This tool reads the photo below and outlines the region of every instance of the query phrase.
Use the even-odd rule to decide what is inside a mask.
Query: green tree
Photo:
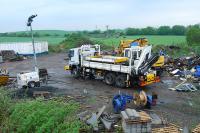
[[[47,33],[43,35],[46,36],[47,36],[47,37],[51,35]]]
[[[158,35],[170,35],[171,33],[171,28],[168,26],[160,26],[158,29]]]
[[[62,45],[64,49],[75,48],[73,47],[78,47],[84,44],[94,44],[94,42],[92,41],[87,37],[79,33],[74,33],[70,34],[62,43],[61,41],[61,45]]]
[[[140,35],[140,29],[136,28],[127,28],[126,31],[126,35]]]
[[[100,34],[102,32],[99,30],[95,30],[88,33],[92,34]]]
[[[156,29],[152,27],[145,27],[147,28],[142,28],[141,31],[141,35],[155,35],[156,33]]]
[[[200,44],[200,26],[198,25],[193,25],[195,26],[190,26],[188,29],[187,33],[186,34],[186,39],[188,44],[191,45],[195,45]]]
[[[185,35],[186,29],[184,26],[178,25],[174,25],[172,28],[172,34],[175,35]]]
[[[40,37],[40,34],[37,32],[35,32],[34,35],[34,37]]]

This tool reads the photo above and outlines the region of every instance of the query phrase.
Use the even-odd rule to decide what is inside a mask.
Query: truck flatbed
[[[99,62],[89,61],[83,60],[82,65],[83,66],[85,67],[98,69],[103,70],[113,71],[118,72],[125,73],[129,74],[127,73],[131,73],[131,69],[129,69],[129,66],[122,65],[118,64],[110,64],[103,62]]]
[[[122,63],[128,61],[128,58],[126,57],[122,57],[108,56],[91,56],[89,57],[85,57],[85,60],[88,61],[98,62],[107,63],[114,63],[112,64]]]

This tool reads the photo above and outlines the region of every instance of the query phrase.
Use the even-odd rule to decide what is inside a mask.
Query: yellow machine
[[[163,67],[164,65],[164,56],[160,56],[158,60],[154,65],[153,63],[153,67]]]
[[[118,54],[122,54],[125,48],[130,48],[132,43],[137,42],[139,45],[140,46],[142,47],[148,45],[148,40],[145,38],[138,38],[140,39],[130,40],[121,40],[118,48]]]
[[[2,85],[6,85],[9,80],[9,76],[7,70],[5,69],[0,69],[0,87]]]
[[[139,39],[131,40],[121,40],[118,48],[118,54],[122,55],[125,48],[130,48],[132,43],[137,42],[140,47],[144,47],[144,46],[148,45],[148,40],[145,38],[137,38]],[[160,56],[158,60],[153,66],[155,68],[162,68],[164,65],[164,56]]]
[[[2,85],[6,85],[9,79],[9,76],[7,75],[0,75],[0,87]]]

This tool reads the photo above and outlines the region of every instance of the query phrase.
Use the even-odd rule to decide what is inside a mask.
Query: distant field
[[[57,45],[66,38],[62,37],[54,37],[48,36],[50,37],[39,37],[35,38],[35,41],[46,41],[50,44],[48,45]],[[0,37],[0,42],[24,42],[31,41],[31,38],[29,37]]]
[[[41,35],[46,35],[47,34],[51,36],[56,36],[54,35],[63,36],[66,34],[72,33],[76,31],[71,31],[57,30],[35,30],[32,32],[36,33],[36,32]],[[30,33],[30,31],[19,31],[17,32],[10,32],[11,34],[14,33],[17,35],[21,34],[22,33]]]
[[[149,40],[150,44],[155,45],[161,44],[164,45],[171,45],[184,44],[186,43],[186,39],[185,36],[128,36],[125,38],[121,38],[123,37],[117,38],[90,38],[93,40],[98,41],[99,44],[114,45],[116,46],[119,45],[120,40],[125,39],[135,39],[143,37],[145,37]],[[48,41],[49,45],[57,45],[66,38],[64,37],[58,37],[50,36],[48,37],[36,37],[35,40],[38,41]],[[31,38],[27,37],[0,37],[0,42],[22,42],[31,41]]]
[[[158,44],[166,45],[170,45],[185,44],[186,42],[186,37],[184,36],[159,36],[153,35],[155,36],[126,36],[126,38],[121,38],[123,37],[117,38],[90,38],[93,40],[99,41],[100,43],[102,42],[103,44],[112,45],[119,45],[120,40],[125,39],[135,39],[144,37],[148,39],[149,43],[153,45],[160,45]]]

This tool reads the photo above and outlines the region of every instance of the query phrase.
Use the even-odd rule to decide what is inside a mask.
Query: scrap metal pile
[[[200,81],[200,56],[192,56],[190,57],[184,57],[173,59],[169,59],[165,66],[165,69],[170,75],[175,77],[178,78],[183,81],[183,82],[173,88],[168,88],[172,90],[187,92],[189,91],[191,92],[195,91],[199,89]]]
[[[183,58],[169,59],[170,60],[166,63],[165,68],[166,66],[166,71],[167,71],[172,75],[176,75],[182,77],[189,78],[193,77],[198,78],[200,77],[199,73],[200,67],[200,56],[195,56],[191,57],[184,57],[186,58],[181,57]]]

